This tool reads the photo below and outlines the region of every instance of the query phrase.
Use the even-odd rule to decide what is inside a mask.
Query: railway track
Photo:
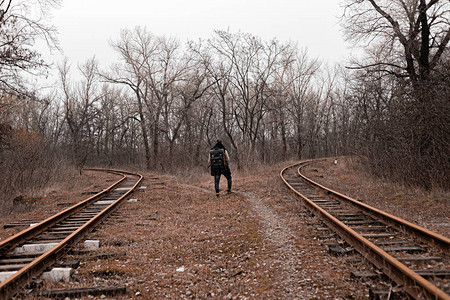
[[[107,216],[129,195],[136,189],[143,179],[142,175],[122,171],[95,169],[89,169],[95,171],[104,171],[121,175],[123,177],[107,188],[83,201],[64,210],[22,231],[0,243],[0,274],[6,279],[0,283],[0,299],[10,299],[19,290],[52,265],[73,246],[82,239],[84,235],[90,231],[103,219]]]
[[[280,172],[280,176],[284,183],[295,193],[302,198],[307,208],[340,237],[334,246],[334,250],[347,249],[349,245],[392,280],[405,292],[416,299],[450,299],[450,256],[450,239],[358,201],[323,186],[313,181],[302,174],[302,169],[314,161],[305,161],[287,167]]]

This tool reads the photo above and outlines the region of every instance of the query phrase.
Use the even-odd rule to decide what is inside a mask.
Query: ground
[[[195,176],[183,174],[176,176],[143,173],[146,179],[142,185],[147,187],[132,195],[139,201],[124,203],[115,216],[111,218],[97,230],[89,235],[89,239],[100,239],[101,245],[100,252],[116,253],[109,260],[101,259],[82,260],[70,284],[47,284],[45,288],[84,286],[108,286],[120,284],[127,286],[127,294],[122,298],[160,299],[203,298],[236,299],[364,299],[368,297],[368,286],[351,279],[350,272],[356,267],[347,262],[347,258],[330,256],[325,246],[321,244],[317,232],[310,222],[317,222],[308,215],[298,198],[283,185],[277,174],[288,162],[268,167],[260,167],[252,171],[233,173],[233,193],[229,195],[222,191],[218,199],[213,191],[213,178],[206,175]],[[360,176],[349,176],[349,162],[346,167],[340,160],[337,168],[330,160],[309,170],[315,177],[346,193],[362,194],[362,181],[354,182],[359,178],[367,181]],[[370,191],[372,200],[387,207],[403,205],[410,208],[413,196],[407,201],[390,202],[389,194],[383,189]],[[436,228],[442,233],[448,233],[448,212],[440,213],[440,224]],[[430,213],[424,212],[422,218],[416,221],[425,220],[427,225],[437,223]],[[4,238],[13,231],[0,230],[0,237]],[[85,189],[98,188],[97,184],[86,184]],[[225,190],[226,179],[222,178],[221,189]],[[101,178],[106,187],[110,178]],[[437,197],[449,198],[444,194]],[[16,219],[24,218],[17,214]]]

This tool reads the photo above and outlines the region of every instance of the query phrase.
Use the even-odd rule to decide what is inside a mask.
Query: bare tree
[[[215,42],[209,40],[206,46],[200,42],[199,44],[190,43],[190,48],[196,55],[195,59],[201,63],[204,67],[210,80],[213,84],[209,93],[211,101],[204,111],[204,122],[206,129],[205,135],[206,135],[207,144],[211,145],[217,137],[226,137],[233,147],[234,153],[234,159],[236,160],[238,169],[242,168],[240,154],[240,148],[237,142],[235,134],[235,129],[236,125],[233,117],[234,99],[230,96],[229,89],[231,85],[231,78],[232,66],[228,61],[224,61],[220,59],[216,60],[215,53],[215,47],[210,44]]]
[[[120,109],[124,109],[121,102],[122,96],[122,92],[117,88],[112,87],[105,84],[101,88],[101,92],[96,115],[94,122],[94,134],[96,141],[96,147],[97,159],[101,160],[105,157],[109,166],[113,165],[115,159],[119,159],[115,155],[117,145],[116,140],[120,127],[124,127],[124,123],[121,118]]]
[[[161,130],[160,122],[161,114],[164,113],[165,117],[165,125],[169,125],[169,106],[174,100],[177,83],[181,81],[188,68],[190,62],[189,58],[185,59],[181,59],[180,53],[181,47],[179,40],[173,38],[159,37],[158,51],[154,55],[146,60],[146,66],[149,71],[147,77],[147,83],[150,90],[152,101],[146,101],[148,110],[151,114],[152,118],[153,144],[153,157],[155,163],[153,167],[156,167],[156,162],[159,161],[160,140],[159,139]],[[169,140],[169,154],[173,153],[173,143],[178,136],[178,132],[171,132],[166,129],[166,136]]]
[[[441,84],[448,85],[449,81],[441,76],[449,53],[450,29],[450,2],[439,0],[392,0],[377,0],[355,1],[346,1],[347,17],[346,29],[349,39],[368,42],[372,47],[366,47],[368,55],[363,63],[357,63],[353,68],[365,71],[358,74],[367,78],[363,86],[357,88],[360,98],[358,102],[366,104],[358,110],[366,117],[377,121],[377,126],[364,133],[378,142],[370,149],[379,149],[378,153],[373,153],[374,161],[392,176],[403,178],[410,178],[410,182],[428,187],[432,186],[434,181],[440,182],[449,181],[442,178],[442,174],[448,174],[448,163],[445,159],[448,149],[444,141],[449,139],[448,131],[443,132],[435,129],[446,126],[450,109],[444,95],[439,93]],[[372,103],[377,109],[384,108],[380,113],[372,114]],[[387,81],[380,78],[387,75],[392,76]],[[376,132],[380,127],[386,130]],[[374,86],[379,82],[382,86]],[[389,99],[388,105],[383,104]],[[367,95],[372,98],[364,99]]]
[[[34,47],[37,40],[44,40],[50,48],[58,48],[58,42],[56,36],[56,29],[52,26],[45,23],[49,16],[49,9],[58,6],[60,2],[59,0],[2,0],[0,3],[0,89],[7,93],[22,94],[28,89],[24,84],[23,72],[31,73],[45,69],[49,65],[41,59],[41,55]]]
[[[110,73],[102,72],[101,77],[108,82],[118,84],[124,85],[131,89],[134,95],[138,110],[138,119],[141,126],[141,130],[145,152],[145,158],[147,170],[151,168],[151,154],[149,136],[149,123],[155,122],[154,119],[148,120],[151,116],[159,115],[160,108],[158,104],[156,109],[151,97],[151,93],[149,79],[150,74],[155,71],[151,67],[150,62],[157,53],[160,41],[152,34],[143,28],[137,27],[133,30],[122,30],[120,40],[113,42],[112,46],[121,56],[122,64],[113,65]]]
[[[442,55],[448,52],[448,44],[450,40],[450,2],[443,0],[411,0],[407,1],[401,0],[346,0],[346,13],[347,21],[344,25],[346,29],[348,39],[360,42],[379,43],[377,49],[384,54],[376,56],[378,59],[369,64],[359,64],[357,68],[373,68],[400,77],[408,77],[416,89],[421,82],[428,80],[431,71],[440,63]]]
[[[279,66],[278,61],[282,54],[289,46],[280,44],[275,40],[265,44],[260,39],[249,34],[238,33],[234,34],[222,31],[216,31],[216,37],[208,42],[211,53],[217,57],[218,62],[213,68],[217,70],[222,70],[229,73],[216,76],[216,80],[223,81],[216,86],[222,101],[222,112],[226,106],[226,102],[230,101],[231,109],[233,113],[234,121],[240,132],[240,139],[242,147],[248,151],[238,153],[247,155],[239,159],[252,162],[256,157],[256,142],[259,135],[263,119],[267,111],[267,102],[270,83],[273,79],[275,69]],[[236,151],[238,148],[233,138],[231,141]],[[224,126],[230,138],[232,132]]]
[[[188,143],[183,146],[188,147],[192,150],[192,145],[195,140],[201,140],[201,136],[194,136],[192,126],[192,122],[198,122],[198,116],[190,112],[194,108],[194,103],[204,96],[207,91],[214,83],[208,83],[205,71],[199,64],[190,63],[189,65],[185,65],[186,68],[183,76],[180,80],[179,84],[172,89],[172,95],[165,102],[163,110],[164,120],[164,133],[166,138],[169,143],[169,161],[173,163],[173,154],[175,142],[183,135],[190,137],[184,140]],[[196,150],[195,155],[198,159],[198,150]],[[186,59],[191,61],[191,57]],[[188,149],[182,149],[185,151]]]
[[[75,85],[69,78],[70,72],[70,68],[67,59],[59,66],[59,70],[62,90],[62,101],[64,105],[64,112],[65,120],[69,130],[70,138],[70,144],[72,151],[72,159],[74,163],[80,171],[86,162],[89,152],[89,146],[93,141],[93,121],[97,113],[95,106],[101,96],[97,89],[97,82],[96,78],[97,70],[97,63],[94,57],[78,68],[82,75],[82,80]]]
[[[312,82],[320,67],[320,62],[316,59],[309,59],[306,50],[304,49],[297,54],[287,70],[287,89],[288,97],[287,101],[288,105],[288,110],[294,123],[295,137],[295,141],[297,152],[297,157],[302,160],[303,154],[303,148],[305,145],[305,139],[307,127],[312,125],[306,122],[306,114],[307,104],[313,97],[313,87]]]
[[[46,41],[49,47],[54,48],[58,46],[55,28],[46,23],[48,17],[47,12],[49,9],[58,5],[59,1],[53,0],[32,1],[18,0],[2,0],[0,3],[0,151],[9,147],[9,142],[16,125],[10,117],[10,113],[16,108],[27,104],[27,100],[35,100],[33,93],[27,85],[25,73],[34,75],[46,69],[48,65],[41,59],[40,54],[33,48],[37,40],[42,39]]]

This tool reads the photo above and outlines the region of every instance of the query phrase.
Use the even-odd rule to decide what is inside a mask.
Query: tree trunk
[[[138,90],[136,93],[138,102],[138,106],[140,119],[140,122],[142,134],[144,145],[145,155],[145,159],[146,169],[149,170],[151,169],[151,159],[149,141],[148,137],[146,119],[143,110],[142,102]]]

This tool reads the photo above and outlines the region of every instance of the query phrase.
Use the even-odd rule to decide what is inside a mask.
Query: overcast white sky
[[[135,0],[122,1],[116,0],[63,0],[60,8],[54,10],[52,22],[59,30],[59,37],[64,54],[74,66],[95,55],[102,65],[109,65],[116,57],[108,42],[119,38],[120,29],[144,26],[154,34],[178,37],[182,41],[204,39],[211,37],[215,29],[246,32],[266,40],[276,38],[282,42],[290,41],[297,42],[300,47],[307,47],[310,57],[317,57],[331,63],[337,62],[348,56],[338,22],[342,11],[337,0],[280,0],[276,1],[258,0],[224,0],[220,1],[210,0],[159,0],[155,1]]]

